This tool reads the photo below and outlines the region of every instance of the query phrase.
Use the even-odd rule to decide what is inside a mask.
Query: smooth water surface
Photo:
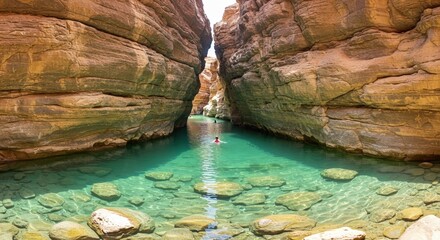
[[[247,231],[247,226],[257,218],[272,214],[287,213],[306,215],[322,224],[348,224],[361,221],[367,231],[371,231],[371,236],[381,235],[383,228],[400,221],[398,215],[401,210],[410,207],[420,207],[426,210],[436,211],[440,207],[435,203],[426,204],[426,198],[440,190],[436,185],[438,168],[423,169],[414,164],[410,165],[362,156],[342,153],[234,127],[228,122],[192,115],[189,119],[187,129],[177,130],[173,136],[140,144],[133,144],[124,149],[62,157],[65,161],[58,161],[43,167],[40,162],[31,163],[18,170],[1,173],[0,200],[12,200],[14,206],[0,206],[0,220],[11,222],[21,219],[29,222],[28,230],[47,231],[54,223],[68,219],[83,222],[96,209],[103,206],[126,207],[145,212],[155,219],[157,227],[156,233],[162,233],[171,228],[176,220],[195,214],[202,214],[224,222],[239,224]],[[207,185],[224,181],[242,184],[245,190],[241,195],[249,193],[264,193],[267,199],[263,204],[250,205],[234,204],[235,197],[218,200],[214,191],[207,195],[196,193],[193,189],[194,183],[203,182]],[[308,209],[294,211],[274,203],[279,196],[291,192],[316,192],[323,198]],[[92,184],[112,181],[123,195],[117,201],[105,201],[91,194]],[[335,181],[322,178],[319,172],[328,168],[344,168],[358,171],[359,175],[350,181]],[[284,179],[285,184],[278,187],[253,187],[247,180],[253,177],[278,177]],[[145,178],[145,172],[173,172],[169,187],[154,186],[157,182]],[[39,202],[40,196],[49,193],[56,193],[65,200],[61,207],[46,207]],[[379,222],[371,220],[373,214],[379,214],[382,209],[392,209],[396,214],[391,218]],[[399,190],[390,196],[384,196],[376,193],[384,185]],[[216,135],[225,143],[212,143]],[[210,239],[209,232],[204,239]]]

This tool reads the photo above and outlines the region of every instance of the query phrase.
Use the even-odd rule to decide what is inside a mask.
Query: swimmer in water
[[[218,137],[215,137],[215,140],[212,142],[216,143],[220,143],[221,142]]]

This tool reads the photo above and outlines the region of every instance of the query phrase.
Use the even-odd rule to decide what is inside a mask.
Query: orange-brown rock
[[[211,40],[209,23],[203,11],[201,0],[168,0],[159,2],[151,0],[110,1],[72,0],[9,0],[0,2],[0,131],[0,161],[30,159],[113,146],[125,145],[127,141],[151,138],[168,135],[177,127],[183,126],[191,109],[191,102],[199,87],[196,77],[203,67],[203,61]]]
[[[203,114],[203,109],[208,103],[210,99],[210,91],[212,83],[218,79],[218,61],[214,58],[208,56],[205,60],[205,68],[199,76],[200,86],[199,91],[194,98],[193,103],[191,114]]]
[[[218,72],[219,64],[217,58],[208,57],[204,60],[206,61],[205,68],[199,76],[201,86],[198,93],[194,98],[193,103],[192,114],[202,114],[209,117],[213,117],[223,119],[230,119],[230,113],[228,97],[225,94],[225,87],[226,83],[219,77]]]
[[[212,63],[211,76],[211,84],[209,90],[209,101],[205,105],[203,109],[203,113],[205,116],[218,118],[223,119],[230,119],[230,110],[228,98],[226,94],[225,89],[226,83],[219,77],[218,70],[218,60],[217,59]]]
[[[328,146],[366,154],[409,160],[434,159],[440,155],[440,0],[429,1],[391,0],[384,1],[300,0],[239,0],[237,4],[227,8],[222,21],[215,25],[216,52],[220,61],[220,75],[226,82],[231,104],[233,122],[265,129],[277,134],[287,135],[292,138],[317,141]]]

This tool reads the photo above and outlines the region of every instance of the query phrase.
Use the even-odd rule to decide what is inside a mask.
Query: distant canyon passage
[[[296,139],[315,141],[330,147],[367,154],[405,160],[421,160],[438,159],[440,155],[440,1],[390,0],[379,1],[359,0],[354,1],[338,0],[241,0],[227,9],[222,21],[215,25],[215,44],[220,63],[220,75],[227,84],[226,89],[230,97],[233,123],[255,127]]]
[[[177,127],[184,126],[191,109],[191,102],[199,87],[197,76],[203,68],[203,60],[212,41],[209,23],[204,13],[201,0],[167,0],[163,1],[145,0],[117,0],[113,1],[93,0],[0,0],[0,161],[30,159],[81,151],[123,145],[132,140],[147,139],[168,135]]]

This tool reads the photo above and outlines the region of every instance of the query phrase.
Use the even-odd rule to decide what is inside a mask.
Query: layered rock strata
[[[191,114],[195,114],[199,115],[203,113],[203,109],[208,103],[210,99],[210,95],[211,91],[210,91],[212,83],[218,78],[218,63],[216,59],[208,56],[205,60],[205,68],[199,76],[200,86],[199,92],[196,95],[192,103],[193,104]]]
[[[224,86],[226,85],[218,75],[219,65],[217,58],[208,57],[204,60],[206,61],[205,68],[199,76],[199,78],[201,85],[200,89],[198,93],[194,98],[193,103],[192,114],[202,114],[209,117],[213,117],[223,119],[230,119],[230,113],[228,97],[226,95]]]
[[[170,134],[174,128],[184,125],[191,108],[191,102],[199,87],[196,76],[203,68],[203,61],[211,41],[209,22],[204,14],[201,0],[170,0],[158,2],[151,0],[108,1],[36,0],[9,0],[0,2],[0,112],[0,161],[38,158],[74,152],[123,145],[132,140],[147,139]]]
[[[230,118],[230,110],[229,101],[225,91],[225,87],[226,83],[220,77],[218,73],[219,64],[216,58],[215,61],[211,63],[211,84],[209,90],[209,99],[207,104],[203,108],[203,115],[210,117],[212,117],[229,120]]]
[[[440,157],[440,1],[411,1],[389,0],[385,1],[301,0],[239,0],[237,4],[227,8],[222,21],[215,25],[216,52],[220,61],[220,75],[226,82],[231,101],[233,122],[255,127],[302,140],[312,140],[330,147],[372,155],[408,160],[433,159]]]

